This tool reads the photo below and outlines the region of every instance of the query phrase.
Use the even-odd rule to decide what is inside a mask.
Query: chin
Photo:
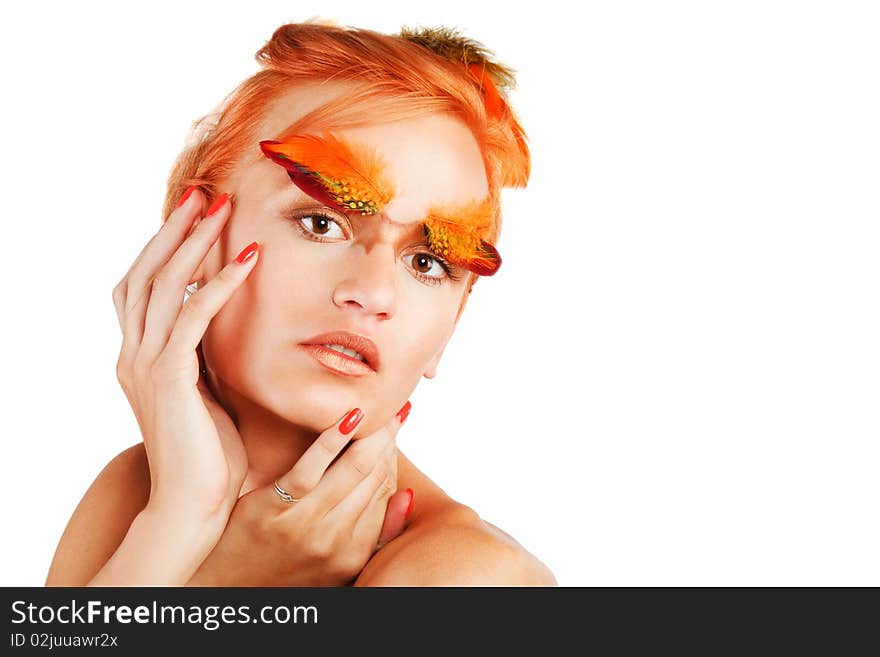
[[[265,381],[258,385],[251,399],[289,423],[308,428],[319,434],[343,418],[352,409],[359,406],[364,412],[366,417],[353,435],[366,435],[362,428],[372,426],[371,415],[376,415],[372,411],[372,396],[357,386],[347,385],[337,377],[305,372],[287,373],[282,377],[274,378],[279,384],[267,387]]]
[[[400,385],[404,377],[394,376],[347,377],[334,374],[313,363],[302,364],[294,361],[276,358],[270,359],[260,366],[247,368],[251,377],[257,377],[238,390],[248,390],[247,397],[285,421],[321,433],[339,421],[356,406],[364,411],[365,417],[352,435],[356,438],[365,437],[385,425],[405,402],[420,379],[415,379],[410,388]]]

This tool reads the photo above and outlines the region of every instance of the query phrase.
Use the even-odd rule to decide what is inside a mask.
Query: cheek
[[[304,276],[302,271],[321,271],[315,255],[307,249],[297,249],[294,241],[273,231],[262,231],[252,237],[261,243],[260,259],[257,265],[212,319],[205,337],[205,344],[211,343],[217,369],[228,377],[273,359],[273,350],[282,348],[296,338],[302,338],[303,323],[301,318],[314,316],[315,301],[321,295],[319,285],[314,276]]]
[[[257,237],[261,242],[260,262],[212,321],[208,332],[218,373],[231,377],[263,364],[263,376],[272,364],[284,362],[282,351],[338,317],[332,301],[336,264],[344,266],[345,253],[333,253],[330,245],[316,245],[290,234],[278,226],[269,235],[265,232]],[[424,369],[442,346],[453,327],[461,293],[451,286],[429,287],[413,278],[411,274],[401,268],[395,318],[380,331],[390,376],[417,382]]]
[[[410,306],[396,318],[398,321],[394,331],[397,354],[407,369],[418,370],[415,376],[420,376],[423,369],[443,345],[452,328],[455,314],[455,308],[446,308],[446,304],[437,304],[423,303]]]

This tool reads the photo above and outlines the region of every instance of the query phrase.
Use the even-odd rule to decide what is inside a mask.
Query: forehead
[[[404,120],[332,131],[348,140],[368,146],[379,156],[385,165],[385,173],[393,185],[396,196],[384,208],[382,214],[389,220],[403,224],[423,220],[430,207],[445,206],[456,207],[484,198],[489,194],[483,159],[476,141],[465,123],[449,115],[433,113]],[[258,152],[259,139],[275,139],[302,116],[351,89],[348,83],[314,83],[300,86],[277,99],[267,112],[253,148]],[[254,166],[263,175],[271,177],[273,190],[285,191],[293,186],[284,169],[267,158],[261,157]]]

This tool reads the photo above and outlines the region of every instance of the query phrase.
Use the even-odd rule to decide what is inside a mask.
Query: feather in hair
[[[494,85],[501,87],[505,91],[513,90],[516,86],[513,69],[491,60],[494,54],[481,43],[472,39],[462,36],[457,29],[445,27],[422,27],[414,29],[404,26],[396,36],[417,43],[446,59],[467,66],[475,62],[488,74]]]
[[[500,63],[492,60],[494,53],[486,48],[482,43],[463,36],[456,29],[445,27],[422,27],[415,29],[404,27],[396,36],[421,45],[448,60],[464,66],[470,76],[478,82],[483,95],[488,115],[500,121],[508,121],[519,151],[527,164],[525,179],[529,177],[529,151],[524,130],[514,115],[506,99],[506,95],[516,87],[515,70]],[[521,182],[505,177],[505,186],[521,186]]]
[[[291,181],[312,197],[324,203],[349,211],[359,211],[363,214],[375,214],[395,195],[393,187],[384,174],[384,164],[379,156],[369,147],[350,143],[331,133],[326,133],[322,136],[308,134],[289,136],[282,141],[266,140],[260,142],[261,151],[273,161],[284,167],[288,172]]]

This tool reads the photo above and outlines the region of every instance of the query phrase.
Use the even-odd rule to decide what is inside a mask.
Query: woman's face
[[[388,421],[407,399],[422,376],[432,377],[463,306],[468,271],[450,265],[455,281],[427,248],[421,223],[431,205],[457,206],[487,197],[488,187],[482,158],[475,139],[464,124],[446,115],[434,114],[398,122],[335,132],[345,140],[370,145],[386,163],[386,173],[394,188],[394,198],[379,215],[344,214],[313,199],[292,183],[285,169],[264,156],[252,164],[252,154],[261,152],[256,141],[221,191],[234,193],[235,203],[228,225],[196,275],[207,282],[250,241],[260,242],[259,262],[246,280],[212,322],[201,345],[209,368],[224,388],[291,423],[321,432],[352,408],[359,407],[366,413],[356,435],[367,435]],[[345,375],[328,368],[301,343],[315,336],[338,329],[369,337],[379,351],[379,367],[362,376]],[[273,139],[310,108],[329,99],[330,88],[305,96],[302,92],[284,97],[267,114],[262,139]]]

